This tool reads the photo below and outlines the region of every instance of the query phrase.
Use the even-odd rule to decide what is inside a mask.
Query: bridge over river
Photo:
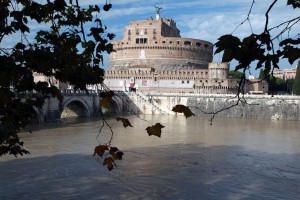
[[[237,99],[235,95],[215,94],[203,94],[165,93],[158,93],[154,94],[138,92],[134,93],[119,91],[115,91],[112,106],[108,109],[104,109],[100,107],[100,103],[101,97],[99,97],[100,90],[91,90],[88,95],[83,91],[64,90],[62,93],[64,97],[62,103],[55,98],[51,98],[46,101],[42,109],[36,109],[38,122],[53,121],[60,121],[64,118],[75,117],[87,117],[100,115],[100,111],[107,114],[162,114],[173,115],[172,108],[178,104],[189,106],[196,115],[204,115],[203,111],[208,112],[214,112],[228,107],[237,103]],[[284,95],[273,96],[267,95],[244,95],[244,104],[240,103],[236,106],[232,108],[219,113],[217,115],[223,117],[252,118],[272,119],[281,120],[300,120],[300,96]]]

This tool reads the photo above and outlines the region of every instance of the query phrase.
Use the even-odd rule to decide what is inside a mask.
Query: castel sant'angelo
[[[207,41],[197,39],[183,38],[180,35],[180,31],[173,20],[168,18],[161,18],[160,13],[160,7],[156,7],[156,18],[139,21],[130,22],[129,26],[125,27],[124,39],[112,42],[114,51],[110,55],[110,61],[109,68],[105,73],[105,83],[110,89],[128,91],[136,90],[149,93],[180,93],[221,94],[236,93],[238,84],[237,80],[229,79],[228,75],[229,67],[229,63],[216,63],[212,62],[213,56],[213,44]]]

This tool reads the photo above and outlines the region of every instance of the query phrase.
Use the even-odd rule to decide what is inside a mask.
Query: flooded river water
[[[30,133],[23,133],[22,138],[31,154],[18,158],[6,156],[0,158],[0,199],[130,199],[228,199],[233,200],[256,199],[300,199],[300,126],[298,121],[267,121],[251,119],[215,119],[212,126],[207,119],[192,117],[187,119],[183,116],[148,116],[144,117],[152,123],[159,122],[164,125],[161,138],[153,136],[149,137],[144,129],[150,124],[135,117],[129,117],[134,128],[129,127],[125,128],[115,120],[109,120],[115,132],[112,144],[124,152],[123,160],[117,162],[117,167],[110,172],[102,165],[103,160],[93,157],[93,149],[98,143],[96,136],[102,123],[98,121],[89,121],[73,124],[74,123],[47,125]],[[100,137],[103,142],[108,131],[107,127]]]

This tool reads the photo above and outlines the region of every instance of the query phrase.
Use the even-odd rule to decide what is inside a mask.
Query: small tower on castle
[[[161,11],[162,7],[155,6],[156,12],[156,20],[159,20],[160,18],[160,9]]]
[[[208,67],[209,71],[209,79],[217,79],[224,80],[228,79],[229,63],[219,63],[211,62],[213,63],[209,63]]]

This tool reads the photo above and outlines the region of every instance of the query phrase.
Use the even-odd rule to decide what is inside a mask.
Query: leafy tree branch
[[[19,131],[35,119],[34,107],[41,108],[46,99],[54,97],[62,101],[62,95],[53,80],[69,84],[74,86],[75,90],[87,90],[85,85],[100,84],[104,81],[104,71],[101,67],[103,59],[103,52],[112,52],[112,46],[108,41],[114,38],[114,34],[106,33],[106,27],[102,25],[101,19],[93,17],[100,15],[100,8],[96,5],[91,5],[86,8],[81,7],[78,0],[74,1],[56,0],[43,2],[28,0],[5,0],[0,2],[0,61],[1,65],[0,86],[0,155],[8,154],[21,155],[28,152],[23,149],[23,144],[18,135]],[[33,77],[33,73],[38,73],[48,77],[47,81],[34,82]],[[16,38],[10,46],[5,45],[4,39],[13,36]],[[36,34],[31,29],[35,26],[41,27]],[[88,32],[85,32],[87,22],[90,27]]]

